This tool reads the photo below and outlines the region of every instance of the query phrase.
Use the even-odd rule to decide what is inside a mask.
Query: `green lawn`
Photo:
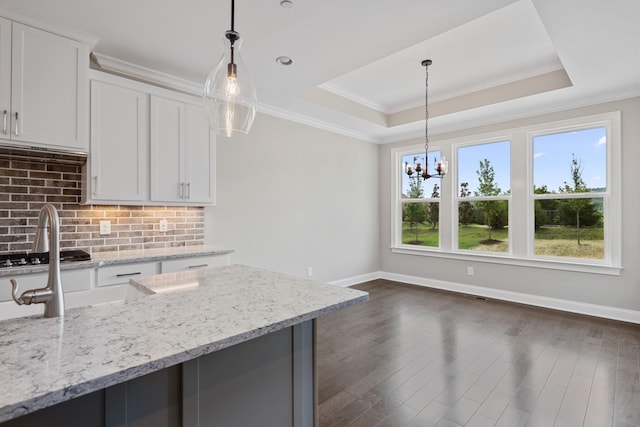
[[[543,227],[536,231],[535,236],[534,250],[537,255],[543,255],[567,257],[600,259],[604,258],[604,232],[602,227],[586,228],[580,230],[582,244],[578,245],[576,238],[576,229],[572,227],[556,227]],[[488,229],[484,226],[475,224],[460,226],[458,232],[460,249],[484,251],[508,252],[508,229],[492,230],[492,241],[487,241],[489,237]],[[417,245],[429,247],[439,247],[439,230],[432,228],[430,224],[420,224],[415,228],[410,228],[408,224],[403,222],[402,239],[403,244]]]

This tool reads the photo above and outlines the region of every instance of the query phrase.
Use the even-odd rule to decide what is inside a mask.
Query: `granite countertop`
[[[91,260],[85,261],[61,263],[61,271],[91,268],[110,265],[155,261],[212,255],[221,255],[233,253],[232,249],[221,248],[208,245],[196,245],[189,246],[155,249],[135,250],[104,252],[99,252],[91,255]],[[48,265],[28,265],[0,269],[0,277],[13,276],[24,274],[45,272],[48,271]]]
[[[368,293],[240,265],[231,265],[192,271],[137,278],[131,283],[149,295],[130,300],[108,303],[68,310],[64,318],[23,318],[0,322],[0,377],[4,386],[0,389],[0,422],[159,370],[341,309],[368,300]]]

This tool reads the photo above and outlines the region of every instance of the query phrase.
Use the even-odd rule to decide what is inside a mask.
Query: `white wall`
[[[378,215],[379,211],[378,188],[378,149],[376,145],[258,113],[251,134],[231,137],[217,137],[217,206],[205,208],[205,243],[236,249],[231,262],[252,265],[299,276],[306,276],[307,267],[313,267],[313,278],[322,281],[338,280],[378,271],[379,261]]]
[[[623,273],[619,276],[611,276],[474,262],[391,253],[391,226],[390,222],[391,200],[390,152],[393,147],[411,145],[421,142],[414,140],[380,147],[379,165],[380,169],[380,271],[484,287],[502,291],[508,291],[638,311],[640,306],[640,196],[638,191],[640,180],[640,97],[626,100],[483,127],[432,137],[432,141],[436,141],[500,130],[618,110],[622,111],[622,185]],[[466,265],[474,266],[474,276],[466,276]]]

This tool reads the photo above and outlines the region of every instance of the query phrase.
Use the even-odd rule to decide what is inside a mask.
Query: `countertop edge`
[[[185,247],[175,248],[166,248],[162,253],[158,250],[149,251],[145,254],[144,250],[137,251],[107,252],[93,254],[91,260],[74,262],[62,263],[60,267],[61,271],[70,271],[84,269],[96,268],[113,265],[127,264],[145,262],[153,262],[194,257],[217,255],[225,255],[234,253],[234,249],[222,249],[206,246],[190,246],[188,251]],[[0,269],[0,277],[11,277],[19,275],[43,273],[48,271],[48,264],[35,266],[15,267]]]
[[[19,402],[0,408],[0,423],[94,392],[127,381],[206,355],[280,330],[289,327],[332,313],[353,305],[367,301],[369,298],[368,293],[357,297],[280,321],[267,326],[252,330],[193,349],[183,349],[176,354],[135,366],[127,368],[112,374],[78,383]]]
[[[208,342],[204,340],[198,343],[178,343],[169,351],[148,360],[130,364],[108,373],[67,381],[47,390],[42,389],[40,394],[34,393],[11,402],[6,402],[0,409],[0,423],[118,384],[135,379],[154,372],[254,339],[340,310],[368,300],[369,296],[366,292],[351,290],[337,299],[301,310],[260,323],[256,323],[251,327]],[[268,273],[272,280],[289,277],[281,274],[253,268],[254,273]],[[244,266],[217,267],[227,269],[234,274],[236,270],[249,268]],[[307,284],[312,283],[308,279],[290,278]],[[151,288],[149,293],[155,293]]]

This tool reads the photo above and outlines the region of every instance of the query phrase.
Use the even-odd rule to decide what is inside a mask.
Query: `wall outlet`
[[[167,232],[168,230],[168,221],[165,219],[159,221],[159,228],[160,232]]]
[[[307,267],[307,275],[308,277],[312,277],[313,275],[313,271],[312,267]]]
[[[110,235],[111,233],[111,221],[107,220],[103,220],[101,221],[100,222],[100,235]]]
[[[467,266],[467,275],[469,276],[473,276],[474,274],[474,268],[471,266]]]

